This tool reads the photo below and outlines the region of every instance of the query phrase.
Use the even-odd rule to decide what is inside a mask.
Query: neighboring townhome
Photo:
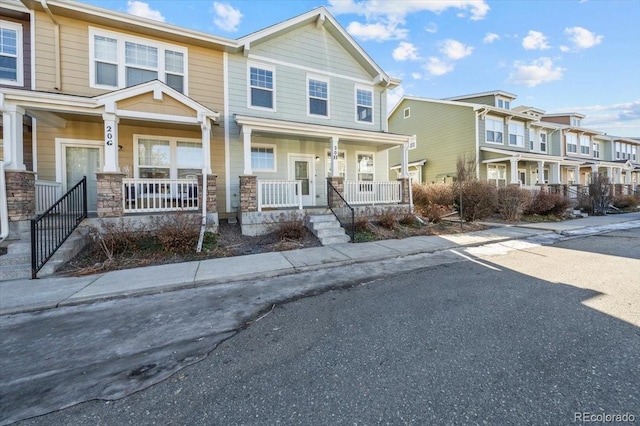
[[[448,98],[442,100],[423,98],[403,97],[389,114],[389,127],[392,132],[415,134],[415,142],[409,151],[408,166],[413,180],[429,183],[453,182],[457,176],[456,164],[458,160],[476,161],[476,177],[493,183],[497,186],[514,185],[531,188],[543,185],[585,185],[589,183],[590,173],[599,171],[615,177],[614,183],[633,183],[632,165],[613,162],[606,150],[614,146],[609,137],[599,132],[581,128],[578,119],[585,117],[574,114],[546,114],[543,110],[528,106],[512,106],[517,96],[502,90]],[[397,170],[401,154],[394,149],[390,156],[391,170]],[[625,152],[633,153],[631,140],[626,139]],[[625,180],[621,180],[622,170],[627,173]]]
[[[322,7],[239,39],[239,52],[228,57],[229,119],[224,125],[228,132],[229,155],[228,164],[230,178],[227,182],[227,212],[239,208],[243,232],[252,234],[264,231],[265,218],[271,221],[282,212],[264,212],[269,209],[304,207],[307,212],[327,207],[327,177],[349,203],[357,206],[408,203],[408,187],[403,188],[394,175],[390,181],[388,165],[388,149],[396,147],[405,153],[411,137],[387,132],[386,111],[386,91],[400,83],[387,75],[355,42],[328,12]]]

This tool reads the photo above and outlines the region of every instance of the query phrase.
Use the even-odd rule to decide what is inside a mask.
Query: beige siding
[[[154,101],[152,92],[117,102],[117,108],[120,110],[127,110],[141,112],[145,112],[195,118],[196,114],[194,110],[169,96],[165,95],[162,101]]]
[[[456,176],[456,160],[465,154],[468,158],[475,155],[476,138],[475,127],[475,114],[472,108],[468,107],[441,103],[405,99],[402,103],[389,118],[389,130],[394,133],[413,134],[417,135],[417,148],[409,151],[409,163],[427,158],[427,162],[423,169],[423,181],[428,183],[441,181],[445,175]],[[390,166],[400,163],[400,149],[392,149],[389,161]],[[404,118],[404,111],[406,107],[410,107],[410,118]]]
[[[36,90],[51,91],[55,90],[55,60],[54,27],[51,21],[44,12],[35,12],[35,36],[37,41],[35,44],[35,65],[36,82],[35,86]]]

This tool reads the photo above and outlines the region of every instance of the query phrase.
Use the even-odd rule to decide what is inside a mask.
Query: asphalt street
[[[428,267],[402,269],[399,263],[386,266],[399,268],[391,274],[379,274],[371,267],[373,281],[352,267],[339,272],[353,274],[355,285],[342,289],[335,287],[317,296],[299,299],[265,311],[231,338],[223,339],[206,358],[197,349],[191,364],[152,387],[115,401],[95,400],[20,423],[29,425],[92,424],[431,424],[574,424],[578,415],[631,416],[640,422],[640,297],[637,292],[640,285],[640,229],[570,239],[551,246],[519,246],[470,249],[461,256],[448,254]],[[158,302],[156,297],[156,316],[171,316],[177,306],[188,304],[197,327],[192,336],[203,335],[212,321],[202,314],[197,299]],[[337,280],[338,276],[323,272],[287,278]],[[127,370],[130,378],[144,376],[144,368]],[[244,321],[250,311],[240,310],[234,319]],[[150,334],[156,324],[150,320],[142,329]],[[135,333],[136,318],[130,318],[128,332]],[[47,333],[45,320],[40,325],[44,338]],[[171,331],[163,329],[165,339],[171,338]],[[167,352],[179,351],[179,342]],[[34,402],[46,397],[46,393],[35,397]],[[185,335],[182,342],[195,340]],[[266,301],[256,301],[257,308]]]

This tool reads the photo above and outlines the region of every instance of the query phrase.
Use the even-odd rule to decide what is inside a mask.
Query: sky
[[[518,96],[511,107],[521,105],[533,106],[549,113],[574,112],[586,115],[581,126],[616,136],[640,137],[640,0],[314,0],[263,1],[243,0],[153,0],[143,1],[121,0],[83,0],[84,3],[148,18],[227,38],[235,39],[324,5],[353,38],[386,73],[402,80],[402,85],[390,92],[389,107],[393,107],[403,95],[439,99],[474,93],[501,90]]]

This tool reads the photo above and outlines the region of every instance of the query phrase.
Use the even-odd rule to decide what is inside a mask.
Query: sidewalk
[[[573,236],[640,227],[640,212],[615,215],[597,216],[560,222],[513,225],[488,224],[496,227],[485,230],[461,234],[413,237],[400,240],[387,240],[354,244],[348,243],[303,249],[153,266],[115,271],[83,277],[47,277],[35,280],[14,280],[0,283],[0,315],[37,311],[94,302],[246,280],[265,278],[386,259],[500,242],[510,240],[524,239],[547,235],[549,242],[557,241],[558,236]]]

